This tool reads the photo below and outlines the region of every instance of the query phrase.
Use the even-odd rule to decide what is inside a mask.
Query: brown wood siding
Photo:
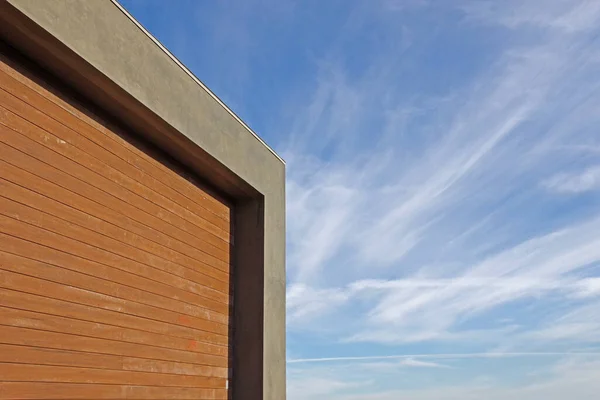
[[[31,74],[15,60],[3,55],[0,59],[0,399],[227,399],[231,357],[230,288],[231,206],[212,191],[188,179],[155,151],[89,112],[50,83]]]

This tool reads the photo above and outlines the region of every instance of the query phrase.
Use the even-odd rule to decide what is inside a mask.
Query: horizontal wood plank
[[[199,237],[217,247],[226,246],[229,239],[229,226],[217,227],[199,216],[192,210],[182,207],[171,200],[137,182],[112,166],[101,161],[93,154],[85,153],[65,140],[65,132],[77,133],[64,129],[59,132],[50,132],[35,125],[35,121],[30,121],[3,107],[0,110],[3,125],[20,134],[55,154],[38,151],[38,158],[62,156],[59,168],[91,182],[98,188],[150,213],[164,215],[163,219],[169,223],[176,224],[189,233]],[[25,145],[32,145],[22,139],[20,143],[12,139],[9,144],[15,147]],[[76,164],[80,167],[76,169],[68,168],[68,164]],[[0,90],[0,104],[7,105],[2,103],[2,96],[4,92]]]
[[[199,236],[216,246],[220,246],[229,241],[229,226],[217,227],[197,215],[194,211],[183,207],[166,198],[162,195],[142,185],[108,164],[102,162],[93,154],[85,153],[65,140],[65,132],[76,133],[65,128],[59,132],[49,131],[46,124],[36,125],[36,121],[31,121],[21,116],[25,114],[31,119],[31,114],[27,112],[26,103],[10,104],[19,101],[0,89],[0,104],[4,106],[0,108],[1,123],[5,126],[46,149],[55,153],[52,157],[59,155],[62,165],[77,164],[81,167],[75,170],[60,168],[66,171],[80,175],[93,177],[89,182],[108,193],[124,199],[131,204],[135,205],[141,209],[148,209],[153,213],[162,213],[167,222],[176,223],[188,232]],[[16,147],[19,143],[11,140],[10,144]],[[41,159],[45,154],[38,150]],[[9,99],[2,99],[3,95]],[[26,109],[20,111],[21,106]],[[26,146],[30,144],[25,141]]]
[[[22,204],[5,197],[0,192],[0,214],[21,221],[98,248],[141,265],[142,264],[156,270],[161,274],[165,273],[176,276],[222,293],[221,299],[226,302],[229,295],[229,282],[224,282],[198,272],[193,269],[174,263],[167,259],[158,257],[112,238],[98,233],[92,230],[59,218],[53,215]],[[213,297],[210,291],[208,296]]]
[[[119,158],[110,158],[110,163],[130,173],[132,177],[158,192],[165,192],[169,198],[178,200],[184,207],[206,209],[210,214],[206,214],[207,219],[226,230],[230,217],[230,211],[228,205],[208,194],[200,192],[195,184],[176,174],[167,167],[151,157],[121,137],[93,118],[29,79],[23,76],[4,63],[0,62],[0,77],[1,87],[9,93],[63,124],[67,125],[104,150]],[[216,219],[211,218],[212,213]]]
[[[0,344],[0,362],[5,363],[68,366],[102,369],[147,372],[165,374],[188,375],[222,378],[228,378],[228,368],[216,367],[139,358],[65,350],[13,345]]]
[[[169,361],[227,368],[229,364],[228,357],[212,356],[194,352],[163,348],[141,344],[131,343],[72,334],[47,331],[31,328],[4,325],[0,325],[0,343],[5,344],[77,351],[104,354],[108,354],[155,360]]]
[[[221,378],[197,376],[124,371],[105,370],[94,368],[88,368],[61,366],[54,366],[6,363],[0,363],[0,376],[4,381],[15,382],[47,382],[70,383],[125,385],[130,385],[199,388],[211,388],[220,387],[225,389],[226,379]]]
[[[68,190],[39,176],[6,162],[0,156],[0,178],[9,182],[29,189],[39,194],[114,225],[121,228],[130,233],[136,235],[194,259],[208,265],[212,265],[222,270],[227,274],[229,270],[229,265],[201,251],[195,247],[186,243],[172,238],[158,230],[151,229],[147,226],[133,219],[107,207],[103,204],[85,197],[79,193]]]
[[[46,328],[41,329],[74,334],[82,333],[88,336],[105,338],[152,345],[161,347],[192,351],[223,356],[228,356],[228,342],[226,336],[214,334],[204,331],[195,331],[194,336],[185,338],[175,334],[184,329],[178,328],[173,329],[167,324],[114,311],[106,310],[32,294],[16,291],[22,284],[18,275],[11,275],[6,271],[0,271],[0,293],[3,297],[0,301],[1,314],[6,320],[2,323],[13,326],[30,326],[21,324],[28,319],[42,323]],[[10,307],[15,311],[3,310],[1,307]],[[46,314],[52,317],[40,316],[36,318],[36,314]],[[6,286],[15,287],[15,290],[5,288]],[[16,282],[14,286],[10,286],[12,282]],[[13,321],[10,325],[7,321]]]
[[[211,257],[226,264],[229,262],[229,244],[199,229],[192,232],[186,229],[183,221],[172,218],[165,212],[152,206],[150,202],[143,204],[135,204],[125,191],[107,192],[107,186],[113,185],[110,181],[89,175],[85,168],[79,167],[65,158],[30,141],[30,143],[20,143],[23,136],[2,124],[0,119],[0,159],[56,184],[66,189],[103,204],[116,211],[139,221],[151,228],[163,232],[171,237],[196,247]],[[0,106],[0,118],[2,113]],[[214,263],[218,267],[220,263]]]
[[[223,282],[229,282],[229,274],[167,247],[90,214],[85,213],[77,209],[18,185],[0,178],[0,195],[17,202],[52,215],[64,220],[111,238],[127,245],[188,268]]]
[[[0,226],[0,239],[3,245],[2,251],[34,260],[50,265],[56,266],[107,280],[122,285],[160,296],[166,299],[171,299],[193,307],[201,307],[227,316],[230,309],[227,305],[197,296],[189,300],[186,296],[180,296],[178,292],[174,293],[171,287],[151,280],[135,276],[121,270],[95,262],[64,252],[53,249],[49,247],[39,245],[25,238],[13,236],[9,233],[2,233],[2,226]],[[149,295],[141,298],[155,300]],[[131,286],[134,281],[136,286]]]
[[[156,148],[86,110],[81,103],[55,87],[4,54],[0,58],[0,399],[227,399],[231,365],[231,250],[233,245],[232,204],[210,190]]]
[[[123,357],[119,356],[98,354],[61,350],[2,344],[0,344],[0,363],[12,363],[65,366],[74,366],[88,368],[96,368],[118,370],[123,369]]]
[[[192,304],[197,304],[201,302],[210,303],[218,303],[226,306],[229,302],[229,296],[209,289],[198,284],[161,271],[154,270],[145,266],[117,256],[95,247],[54,233],[0,214],[0,232],[51,248],[57,251],[73,255],[111,268],[120,271],[122,276],[128,279],[115,281],[123,282],[131,286],[141,288],[145,285],[151,284],[156,287],[164,287],[165,291],[172,294],[169,296]]]
[[[0,399],[22,400],[29,399],[37,399],[92,400],[126,399],[137,400],[163,400],[167,399],[180,400],[227,400],[227,393],[226,389],[205,389],[147,386],[108,385],[90,384],[68,384],[25,382],[0,382]]]
[[[0,240],[4,240],[6,244],[5,251],[0,250],[0,269],[41,280],[47,285],[54,283],[59,290],[55,290],[56,298],[95,307],[122,312],[126,314],[138,316],[167,323],[175,328],[182,326],[196,329],[202,321],[194,322],[196,318],[225,325],[229,324],[229,316],[205,309],[108,280],[102,276],[96,277],[6,252],[24,245],[24,248],[36,248],[34,244],[13,237],[0,234]],[[28,293],[46,295],[45,288],[33,281],[26,288],[21,290]],[[187,337],[196,333],[184,331],[181,337]],[[75,290],[80,290],[74,298]]]

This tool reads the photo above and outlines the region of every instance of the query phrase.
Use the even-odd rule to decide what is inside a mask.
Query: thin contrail
[[[325,362],[348,361],[380,360],[389,359],[416,359],[420,358],[439,359],[458,359],[481,358],[499,358],[522,357],[537,357],[560,356],[600,356],[600,352],[512,352],[492,353],[488,352],[486,353],[475,353],[421,354],[392,355],[386,356],[335,357],[325,358],[317,358],[295,359],[287,360],[287,363],[314,363]]]

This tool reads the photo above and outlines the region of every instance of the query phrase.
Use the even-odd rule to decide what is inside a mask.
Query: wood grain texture
[[[112,340],[67,333],[62,333],[41,330],[34,327],[27,327],[0,325],[1,343],[10,345],[14,345],[76,351],[83,352],[105,354],[174,362],[218,367],[225,368],[228,364],[226,359],[220,356],[210,356],[187,351],[163,348],[140,344],[134,344],[116,340]]]
[[[186,298],[174,292],[170,286],[138,276],[130,274],[114,267],[105,265],[64,252],[58,251],[46,246],[41,246],[25,238],[13,236],[14,231],[7,234],[2,233],[2,225],[0,225],[0,240],[2,240],[2,250],[15,255],[23,255],[27,258],[48,264],[95,277],[102,278],[114,283],[116,289],[124,287],[121,291],[131,291],[130,295],[139,294],[139,302],[148,304],[163,303],[167,306],[170,298],[174,304],[180,304],[192,310],[197,306],[226,316],[229,308],[224,304],[197,296],[193,299],[194,303],[188,302]],[[131,290],[131,288],[140,290]]]
[[[18,137],[10,138],[11,130],[0,124],[0,138],[4,141],[0,142],[0,157],[19,169],[26,171],[75,193],[79,193],[85,197],[94,201],[105,205],[121,214],[121,218],[128,216],[142,223],[148,228],[163,232],[171,238],[180,240],[205,252],[208,260],[216,260],[213,265],[227,271],[228,263],[228,253],[223,249],[219,249],[213,246],[202,246],[203,240],[178,227],[179,221],[173,221],[157,210],[147,211],[128,202],[120,196],[107,193],[88,182],[97,182],[85,174],[74,178],[75,171],[83,169],[76,165],[68,164],[64,165],[60,157],[43,157],[40,153],[44,153],[41,148],[32,144],[19,146]],[[10,140],[10,145],[6,144],[4,140]]]
[[[84,399],[121,399],[144,400],[163,400],[167,399],[178,400],[227,400],[227,393],[226,389],[205,389],[149,386],[82,384],[50,383],[16,382],[0,382],[0,399],[22,400],[27,399],[63,399],[67,400]]]
[[[172,293],[172,297],[192,304],[200,302],[213,302],[227,305],[229,298],[225,295],[214,291],[195,283],[164,272],[151,269],[117,256],[104,250],[52,232],[0,214],[0,232],[18,237],[43,246],[84,259],[93,261],[119,271],[119,276],[127,276],[127,282],[132,286],[137,287],[146,284],[161,288],[165,291]]]
[[[0,196],[0,214],[52,232],[106,251],[121,258],[129,260],[141,267],[145,266],[157,271],[159,275],[165,272],[169,275],[175,275],[181,278],[201,285],[200,291],[210,298],[219,298],[227,305],[229,293],[229,283],[220,281],[207,275],[199,273],[193,269],[172,262],[168,259],[160,258],[107,236],[99,234],[85,227],[71,223],[46,212],[39,211],[31,207],[26,206],[6,197]],[[220,292],[219,296],[206,289],[206,287]]]
[[[151,229],[147,226],[117,211],[111,209],[103,204],[85,197],[79,193],[67,190],[60,186],[34,174],[9,163],[0,158],[0,178],[8,182],[21,186],[25,183],[27,189],[66,205],[86,214],[91,218],[96,217],[109,223],[122,228],[128,235],[141,237],[164,247],[187,256],[202,263],[210,264],[214,260],[194,246],[178,241],[159,231]],[[229,265],[217,260],[218,268],[223,270],[225,274],[228,274]]]
[[[218,227],[186,208],[134,180],[122,171],[104,162],[98,158],[102,154],[94,153],[86,153],[65,140],[70,137],[66,133],[77,134],[67,128],[59,125],[51,129],[46,124],[55,121],[3,91],[0,91],[0,100],[5,107],[0,112],[4,125],[43,145],[70,160],[81,164],[85,169],[73,172],[86,173],[96,172],[99,176],[97,184],[111,193],[127,196],[132,203],[146,205],[165,213],[174,221],[178,221],[188,231],[201,234],[208,233],[202,236],[218,247],[223,244],[215,238],[220,238],[225,242],[229,241],[228,228],[224,220]],[[32,118],[30,113],[37,113],[36,115],[43,118]],[[24,119],[21,115],[28,115],[30,119]]]
[[[39,81],[3,55],[0,59],[0,399],[227,399],[231,364],[231,299],[230,254],[232,243],[231,204],[189,179],[155,149],[122,132],[56,90],[50,82]]]
[[[188,180],[178,175],[173,176],[173,171],[168,168],[160,161],[151,157],[130,143],[131,138],[124,139],[118,129],[111,127],[83,107],[75,107],[60,97],[53,94],[54,89],[43,82],[34,82],[20,73],[4,62],[0,62],[0,74],[7,74],[0,78],[4,80],[3,89],[44,111],[58,121],[64,123],[68,121],[68,125],[94,143],[106,149],[118,158],[136,169],[130,171],[137,180],[154,189],[158,192],[166,192],[168,198],[175,199],[187,207],[200,207],[199,212],[216,225],[226,230],[231,217],[230,207],[224,199],[214,197],[207,193],[197,193],[198,181],[193,184]],[[212,218],[210,214],[204,213],[202,209],[207,210],[222,221]],[[119,166],[123,166],[119,160],[113,159]],[[7,60],[0,55],[0,60]]]
[[[163,373],[168,374],[195,375],[222,378],[228,378],[228,368],[158,360],[102,354],[24,346],[0,344],[0,362],[18,364],[54,365],[61,366],[71,366],[89,368]]]
[[[220,387],[225,389],[225,380],[220,378],[184,375],[163,374],[129,371],[120,371],[72,367],[5,363],[0,363],[0,375],[5,381],[20,382],[33,382],[84,383],[139,385],[175,387],[204,388]]]
[[[105,337],[111,339],[153,345],[160,347],[180,349],[222,356],[228,356],[227,339],[205,331],[195,331],[193,337],[187,338],[171,335],[168,324],[140,318],[117,312],[98,309],[51,298],[53,292],[48,293],[48,297],[33,295],[17,291],[23,283],[27,283],[31,278],[15,275],[11,276],[9,272],[2,272],[0,277],[3,286],[15,287],[15,291],[0,288],[0,293],[3,297],[0,301],[0,306],[35,312],[17,313],[0,308],[4,321],[14,321],[7,325],[16,326],[29,326],[27,319],[35,321],[46,330],[77,334],[85,331],[87,336]],[[46,316],[35,314],[47,314],[53,316],[49,320]],[[65,320],[62,316],[71,318]],[[19,325],[22,321],[25,325]]]
[[[179,326],[189,326],[194,317],[227,325],[229,316],[174,300],[164,296],[156,295],[106,279],[106,276],[91,276],[55,265],[49,264],[25,257],[5,252],[6,251],[14,251],[21,246],[25,248],[37,248],[34,244],[0,233],[0,240],[7,244],[5,250],[0,252],[0,269],[13,272],[59,284],[62,288],[74,290],[78,289],[88,294],[88,298],[82,296],[78,301],[82,304],[97,306],[147,318],[165,322],[174,327]],[[39,290],[37,285],[32,285],[27,288],[26,292],[37,294]],[[95,296],[99,296],[99,300],[95,300]],[[52,250],[47,250],[50,254]]]
[[[24,111],[15,106],[10,112],[5,108],[0,107],[0,120],[5,129],[1,137],[6,138],[8,144],[29,154],[43,162],[51,163],[72,176],[80,179],[116,198],[134,206],[150,215],[155,215],[160,219],[171,224],[177,224],[180,230],[208,243],[217,249],[209,248],[216,255],[220,254],[216,249],[226,250],[228,245],[229,237],[228,231],[216,228],[190,211],[168,200],[164,196],[145,187],[109,165],[101,162],[93,155],[82,152],[61,138],[35,125],[39,123],[43,125],[44,121],[28,121],[20,117],[16,112],[36,111],[26,107],[22,104]],[[0,102],[6,106],[17,100],[0,90]],[[22,137],[14,136],[14,133],[20,133]],[[32,142],[37,143],[39,147],[34,146]]]
[[[0,178],[0,194],[12,200],[28,206],[37,210],[45,212],[77,225],[98,233],[153,255],[199,272],[223,282],[228,282],[228,274],[216,268],[213,268],[198,260],[141,236],[93,215],[86,213],[26,188]]]

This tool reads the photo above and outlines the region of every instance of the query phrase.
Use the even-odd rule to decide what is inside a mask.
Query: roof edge
[[[266,148],[281,162],[285,165],[286,161],[272,148],[253,130],[233,111],[213,92],[197,77],[175,56],[135,18],[116,0],[109,0],[126,16],[174,62],[198,85],[205,91],[250,133]]]

